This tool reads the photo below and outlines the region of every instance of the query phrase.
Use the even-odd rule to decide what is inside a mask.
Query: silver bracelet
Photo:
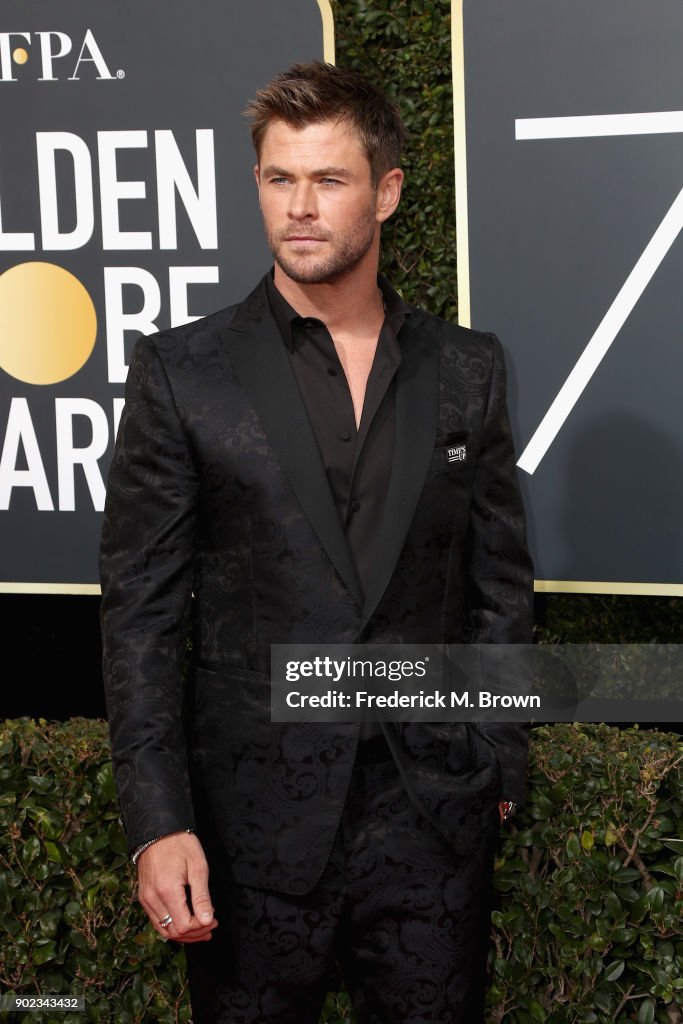
[[[144,843],[135,850],[131,856],[131,861],[133,865],[136,865],[139,857],[146,849],[160,840],[167,837],[169,835],[177,834],[177,832],[169,832],[158,836]],[[187,828],[183,830],[186,833],[191,834],[195,832],[194,828]]]

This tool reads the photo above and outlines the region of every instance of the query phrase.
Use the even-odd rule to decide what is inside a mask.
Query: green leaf
[[[609,1013],[613,1011],[614,1007],[614,1000],[610,990],[607,986],[604,986],[595,990],[592,996],[592,1001],[596,1007],[605,1013]]]
[[[539,1024],[543,1024],[548,1018],[545,1008],[536,1000],[531,1000],[529,1006],[530,1014],[533,1021],[539,1022]]]
[[[64,907],[63,914],[65,922],[70,925],[73,925],[79,922],[82,918],[82,908],[80,902],[69,900]]]
[[[9,872],[4,871],[0,871],[0,909],[8,909],[11,903],[11,896],[8,882]]]
[[[53,939],[43,943],[38,942],[32,953],[32,959],[33,963],[40,965],[48,961],[53,958],[56,952],[56,943]]]
[[[640,873],[637,869],[627,868],[622,868],[615,872],[613,876],[614,879],[620,882],[631,882],[641,878]]]
[[[637,900],[631,907],[631,916],[636,923],[640,923],[648,910],[648,905],[647,894],[645,894]]]
[[[60,845],[49,840],[44,841],[44,845],[47,856],[50,861],[58,863],[63,863],[63,854]]]
[[[23,864],[27,867],[40,856],[41,849],[40,842],[36,836],[31,836],[24,844],[21,853],[21,859]]]
[[[581,848],[579,840],[575,833],[570,833],[565,846],[567,855],[570,859],[575,860],[581,856]]]
[[[674,851],[675,853],[680,854],[683,850],[683,839],[663,839],[662,837],[659,841],[661,845],[665,847]]]
[[[42,794],[47,793],[54,785],[54,778],[50,776],[29,775],[28,778],[31,784],[32,789]]]
[[[637,1024],[653,1024],[655,1017],[655,1002],[651,999],[645,999],[640,1006],[637,1018]]]
[[[595,844],[595,838],[593,833],[589,831],[583,831],[581,837],[581,846],[584,851],[590,852]]]
[[[614,891],[609,892],[605,900],[605,909],[611,918],[616,919],[623,913],[622,905],[620,900]]]
[[[619,979],[623,973],[625,966],[625,960],[617,960],[612,963],[605,969],[603,977],[605,981],[613,982]]]
[[[554,812],[554,804],[547,796],[541,795],[531,804],[531,815],[536,820],[545,820],[551,816]]]
[[[614,943],[623,944],[628,944],[634,941],[638,934],[637,930],[633,928],[624,927],[614,928],[611,934],[611,938]]]

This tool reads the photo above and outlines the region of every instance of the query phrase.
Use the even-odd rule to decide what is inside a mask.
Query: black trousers
[[[497,829],[482,837],[475,856],[458,857],[440,833],[414,809],[387,749],[377,757],[376,743],[364,763],[357,763],[333,852],[319,884],[307,895],[293,897],[234,884],[219,852],[209,847],[210,887],[219,923],[210,942],[186,946],[193,1024],[317,1024],[327,992],[343,980],[360,1024],[475,1024],[483,1023],[491,897],[491,876]]]

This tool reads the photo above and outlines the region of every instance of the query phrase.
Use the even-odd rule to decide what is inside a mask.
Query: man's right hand
[[[208,887],[208,865],[201,845],[196,835],[178,831],[163,837],[142,851],[137,861],[140,902],[160,936],[186,943],[211,940],[211,931],[217,926]],[[165,928],[158,923],[169,914],[173,921]],[[190,891],[190,906],[186,894],[186,885]]]

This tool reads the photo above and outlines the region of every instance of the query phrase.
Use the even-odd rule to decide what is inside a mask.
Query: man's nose
[[[317,201],[313,184],[309,182],[298,182],[292,189],[290,194],[289,213],[290,217],[297,220],[317,217]]]

